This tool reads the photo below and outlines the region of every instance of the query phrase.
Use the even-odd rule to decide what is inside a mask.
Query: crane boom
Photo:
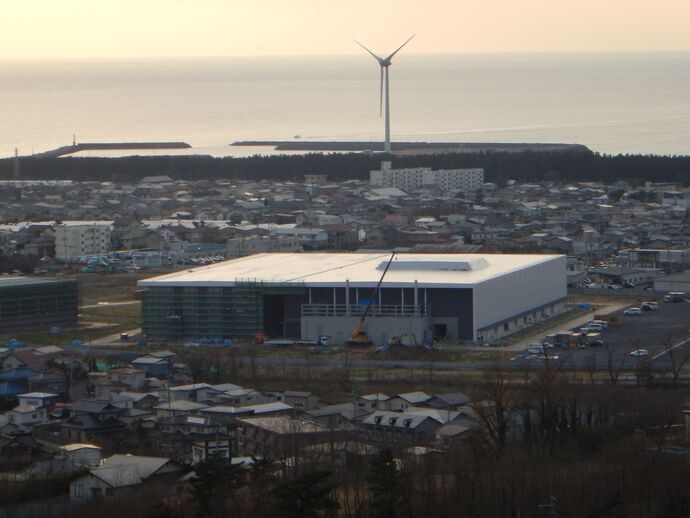
[[[381,285],[395,257],[396,253],[394,251],[385,267],[383,272],[368,301],[364,312],[357,324],[351,335],[351,339],[348,343],[348,345],[359,346],[366,346],[371,344],[366,333],[361,330],[364,323],[369,314],[372,305],[380,290]]]

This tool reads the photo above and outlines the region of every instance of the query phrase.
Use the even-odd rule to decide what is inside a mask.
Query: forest
[[[512,179],[521,182],[560,181],[601,181],[609,184],[624,180],[639,185],[646,181],[690,183],[690,156],[624,155],[605,155],[586,151],[573,150],[553,152],[533,151],[511,152],[451,153],[446,154],[390,156],[367,153],[343,153],[263,156],[214,158],[207,156],[138,156],[115,158],[72,157],[52,158],[25,157],[19,159],[19,179],[56,179],[80,181],[100,181],[135,182],[146,176],[165,175],[181,180],[206,179],[226,179],[302,181],[304,174],[327,174],[330,181],[361,180],[368,179],[369,171],[379,168],[381,160],[391,159],[395,168],[414,167],[429,167],[433,169],[446,169],[479,167],[484,169],[486,181],[500,183]],[[0,159],[0,179],[6,180],[14,178],[14,158]]]

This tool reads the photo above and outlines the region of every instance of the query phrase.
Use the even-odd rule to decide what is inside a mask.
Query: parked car
[[[603,329],[608,329],[608,322],[607,322],[603,320],[592,320],[589,325],[591,326],[594,325],[599,327]]]
[[[648,351],[644,349],[638,349],[631,352],[630,351],[630,356],[635,357],[645,357],[649,355]]]
[[[545,348],[542,344],[537,343],[533,343],[528,346],[527,350],[528,354],[533,355],[539,355],[544,354]]]
[[[633,307],[635,308],[630,308],[624,311],[624,314],[628,316],[637,316],[641,315],[642,311],[640,308],[639,308]]]
[[[647,303],[643,303],[642,305],[641,303],[640,309],[643,311],[653,311],[657,308],[655,308],[651,305]]]

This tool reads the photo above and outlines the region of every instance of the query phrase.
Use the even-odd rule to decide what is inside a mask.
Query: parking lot
[[[613,314],[619,318],[620,323],[611,325],[600,333],[605,347],[567,348],[554,348],[547,351],[549,356],[556,358],[565,367],[584,369],[591,368],[595,364],[597,369],[606,369],[611,362],[618,366],[623,362],[624,369],[635,369],[640,362],[652,362],[653,368],[666,369],[671,365],[666,348],[684,342],[690,335],[690,303],[664,303],[660,302],[656,311],[644,311],[638,316],[624,315],[623,309]],[[512,362],[519,365],[540,361],[526,353],[512,358]],[[683,356],[690,344],[682,344],[675,350],[677,358]],[[642,357],[634,357],[629,354],[636,349],[648,350],[649,355]]]

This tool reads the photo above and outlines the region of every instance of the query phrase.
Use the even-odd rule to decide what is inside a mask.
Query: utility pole
[[[15,148],[15,154],[13,168],[13,179],[15,180],[19,180],[20,174],[20,166],[19,161],[18,148]]]

